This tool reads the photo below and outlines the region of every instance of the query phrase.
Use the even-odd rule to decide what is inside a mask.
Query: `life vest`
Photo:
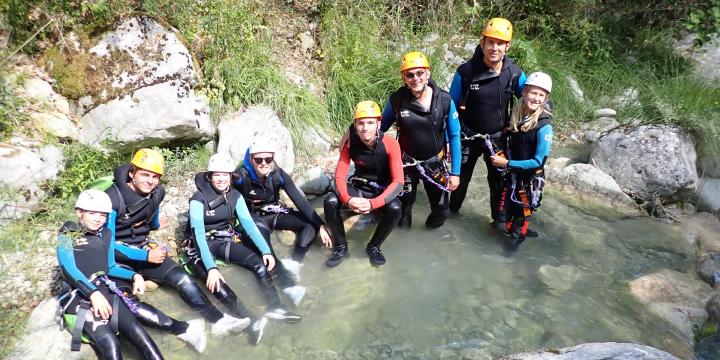
[[[370,148],[360,139],[354,126],[352,124],[349,128],[349,153],[351,158],[355,165],[355,172],[352,176],[376,183],[382,186],[387,186],[391,181],[391,174],[389,164],[389,158],[383,140],[384,134],[381,132],[378,134],[374,148]]]
[[[433,157],[445,148],[446,141],[445,132],[449,115],[451,100],[450,95],[438,87],[433,80],[429,78],[428,85],[433,91],[430,108],[426,109],[420,104],[406,86],[400,88],[390,96],[390,102],[394,111],[395,119],[398,129],[398,141],[402,152],[418,160],[425,160]]]
[[[206,232],[217,230],[228,230],[235,224],[235,210],[238,202],[241,197],[240,193],[232,187],[224,194],[218,194],[207,179],[206,172],[202,172],[195,175],[195,183],[198,189],[193,195],[190,200],[194,200],[203,204],[204,224]]]
[[[552,117],[546,113],[542,113],[539,118],[536,127],[526,132],[521,131],[515,132],[509,132],[508,147],[511,160],[527,160],[533,158],[535,155],[538,141],[537,136],[538,131],[543,127],[551,124]],[[540,167],[536,169],[524,170],[519,174],[521,175],[530,176],[536,172],[536,170],[543,170],[545,162],[547,157],[542,159]]]
[[[236,187],[245,199],[248,209],[252,212],[257,212],[262,206],[277,204],[280,200],[279,192],[282,188],[284,184],[284,180],[281,173],[280,168],[277,167],[270,172],[264,180],[257,177],[253,171],[248,170],[247,166],[239,167],[235,172],[240,178],[240,185]]]
[[[476,133],[489,134],[498,133],[508,125],[510,117],[510,110],[513,105],[515,96],[520,96],[520,79],[522,71],[507,55],[503,59],[503,65],[499,74],[486,66],[483,62],[482,48],[478,45],[472,58],[458,67],[458,72],[462,80],[462,97],[458,109],[461,124]]]
[[[110,245],[109,241],[104,239],[110,239],[111,235],[110,230],[104,227],[98,232],[92,232],[74,222],[69,221],[64,223],[59,231],[59,233],[69,237],[72,242],[75,265],[85,277],[90,278],[95,274],[99,272],[108,273],[108,257]],[[63,277],[69,282],[70,277],[61,266]]]
[[[131,244],[138,244],[144,241],[150,231],[150,225],[155,215],[159,211],[159,207],[165,195],[165,191],[163,187],[159,185],[149,194],[145,196],[139,194],[130,188],[127,184],[129,180],[129,165],[124,165],[115,169],[113,185],[105,191],[109,196],[113,204],[113,208],[117,213],[115,233],[116,240]]]

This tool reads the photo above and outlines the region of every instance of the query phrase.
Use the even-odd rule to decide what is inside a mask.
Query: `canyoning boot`
[[[261,340],[264,333],[264,329],[268,322],[268,318],[263,316],[259,319],[255,320],[248,330],[251,344],[255,345],[259,344]]]
[[[184,333],[177,335],[178,338],[184,342],[190,345],[199,353],[203,353],[207,344],[207,340],[205,332],[205,323],[203,319],[196,319],[187,321],[188,327]]]
[[[235,332],[240,332],[246,328],[250,323],[250,318],[239,318],[224,314],[223,317],[211,325],[211,332],[212,336],[217,337],[221,337],[229,334]]]
[[[347,245],[336,245],[332,255],[326,260],[326,266],[330,267],[334,267],[340,264],[344,258],[349,256]]]
[[[278,320],[282,320],[288,323],[297,323],[303,318],[299,315],[291,312],[283,308],[276,308],[265,313],[265,317],[272,319]]]
[[[446,219],[446,216],[442,214],[438,214],[430,213],[426,219],[425,224],[425,226],[431,229],[433,229],[443,226]]]
[[[302,300],[306,292],[306,287],[297,285],[289,287],[288,287],[282,290],[283,293],[287,295],[296,306],[298,306]]]
[[[373,247],[370,247],[366,248],[366,253],[368,254],[370,263],[375,266],[380,266],[385,264],[386,260],[382,253],[382,252],[379,247],[371,246]]]
[[[526,231],[525,237],[538,237],[539,235],[539,233],[538,232],[528,228]]]

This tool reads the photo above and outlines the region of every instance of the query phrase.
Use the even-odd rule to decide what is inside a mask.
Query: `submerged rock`
[[[632,199],[626,194],[622,190],[612,177],[592,165],[577,163],[558,169],[546,169],[547,179],[554,186],[566,193],[573,195],[579,198],[591,200],[630,214],[634,214],[638,213],[637,207]]]
[[[643,345],[628,343],[622,343],[609,342],[605,343],[588,343],[560,349],[547,349],[510,355],[501,357],[502,360],[679,360],[678,358],[664,351],[658,349]]]
[[[591,156],[597,166],[612,177],[629,192],[647,200],[651,199],[654,193],[665,199],[676,200],[685,200],[694,194],[698,183],[698,176],[696,168],[696,154],[693,140],[687,132],[676,126],[658,125],[646,125],[628,128],[616,128],[602,135],[595,144]]]
[[[705,306],[712,293],[712,289],[706,284],[692,275],[666,269],[659,272],[643,276],[630,282],[630,293],[640,302],[646,305],[650,311],[674,326],[682,333],[691,349],[694,342],[694,333],[699,330],[708,317]]]

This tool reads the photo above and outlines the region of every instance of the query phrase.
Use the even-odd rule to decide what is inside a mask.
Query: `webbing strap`
[[[120,302],[119,296],[116,295],[113,300],[112,309],[112,313],[110,321],[110,325],[112,329],[115,333],[118,333],[118,325],[119,317],[120,317],[118,312],[119,310],[119,300]]]
[[[89,304],[86,302],[82,302],[78,307],[75,322],[73,326],[71,338],[71,351],[79,351],[81,346],[82,340],[82,334],[86,316],[87,316],[90,311],[89,308]]]
[[[522,202],[523,212],[525,218],[529,218],[532,214],[528,198],[524,189],[522,187],[519,192],[519,196],[520,196]]]

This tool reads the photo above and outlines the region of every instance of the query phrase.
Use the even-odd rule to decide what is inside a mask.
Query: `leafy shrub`
[[[84,189],[95,180],[100,177],[112,174],[115,167],[123,162],[124,157],[117,153],[113,152],[105,153],[95,148],[90,147],[86,145],[75,143],[64,147],[63,152],[66,162],[65,161],[66,169],[60,175],[59,179],[55,182],[53,187],[57,197],[64,199],[72,198]]]

